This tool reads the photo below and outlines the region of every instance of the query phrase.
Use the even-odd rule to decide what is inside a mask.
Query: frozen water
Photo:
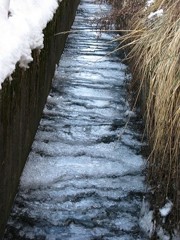
[[[142,200],[145,190],[143,171],[146,163],[140,154],[140,149],[143,144],[140,140],[141,136],[137,129],[139,123],[137,116],[133,114],[128,126],[124,127],[128,118],[132,113],[127,102],[126,93],[126,75],[127,67],[121,63],[117,54],[108,54],[116,47],[116,43],[109,43],[114,36],[102,33],[97,39],[97,30],[93,28],[91,19],[107,11],[106,5],[100,6],[93,1],[83,0],[80,5],[73,29],[83,30],[73,33],[69,36],[63,56],[56,71],[51,93],[48,98],[35,140],[21,179],[19,192],[15,200],[15,204],[9,220],[5,239],[22,239],[91,240],[95,239],[114,240],[142,240],[146,239],[139,226],[139,218]],[[84,28],[91,29],[92,31],[84,31]]]

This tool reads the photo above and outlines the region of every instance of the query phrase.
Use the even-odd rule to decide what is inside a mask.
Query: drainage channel
[[[116,53],[109,54],[116,46],[116,42],[111,42],[113,35],[106,33],[99,34],[96,30],[96,23],[92,20],[109,11],[108,6],[104,4],[100,5],[96,4],[94,0],[82,0],[79,6],[76,18],[71,33],[68,38],[64,52],[54,77],[52,89],[49,95],[37,133],[26,165],[21,178],[19,189],[6,229],[5,239],[11,239],[16,240],[20,239],[27,240],[31,239],[42,240],[136,240],[147,239],[140,230],[139,219],[142,200],[146,190],[143,173],[145,162],[140,153],[141,145],[141,134],[137,127],[139,123],[138,118],[134,115],[125,129],[130,111],[126,92],[127,68]]]

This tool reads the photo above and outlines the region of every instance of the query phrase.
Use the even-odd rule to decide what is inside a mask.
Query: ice
[[[121,176],[130,174],[133,172],[139,172],[141,168],[143,168],[143,164],[138,156],[131,157],[129,160],[127,156],[122,157],[122,160],[116,162],[107,160],[102,163],[102,159],[95,159],[91,157],[84,156],[74,157],[70,157],[63,156],[63,158],[58,157],[54,158],[47,158],[49,157],[44,158],[37,155],[31,154],[30,158],[25,167],[21,180],[21,185],[24,187],[30,186],[33,187],[44,185],[45,186],[52,183],[58,178],[67,176],[75,179],[77,175],[78,176],[84,176],[88,177],[97,176],[95,177],[101,176],[101,177],[114,175]],[[135,184],[137,179],[137,185],[140,183],[138,178],[134,181]],[[136,188],[136,185],[133,187]],[[86,164],[82,163],[86,162]],[[133,184],[130,185],[133,186]]]
[[[48,98],[32,149],[22,175],[18,194],[16,198],[11,221],[12,231],[17,227],[24,230],[24,238],[32,233],[35,239],[50,239],[77,240],[105,239],[138,240],[146,239],[138,224],[142,198],[146,191],[144,171],[145,161],[143,156],[139,155],[141,145],[139,133],[136,128],[136,117],[126,125],[127,119],[125,112],[130,109],[127,102],[126,85],[126,76],[127,68],[116,55],[112,56],[108,55],[116,46],[116,42],[109,43],[109,39],[113,39],[112,35],[103,34],[99,39],[93,38],[93,34],[88,34],[84,31],[77,32],[69,37],[63,55],[56,72],[52,90]],[[79,6],[78,15],[74,24],[74,29],[82,27],[93,29],[90,20],[94,16],[99,16],[100,6],[93,1],[83,0]],[[87,46],[91,46],[89,51]]]

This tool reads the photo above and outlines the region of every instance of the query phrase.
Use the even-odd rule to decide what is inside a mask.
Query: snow
[[[163,9],[160,9],[154,12],[151,12],[148,17],[148,19],[151,19],[155,17],[161,17],[163,14]]]
[[[140,215],[139,224],[141,228],[147,236],[151,238],[156,231],[159,240],[169,240],[171,239],[176,240],[180,239],[180,236],[178,231],[174,231],[174,236],[173,234],[172,239],[165,229],[161,226],[160,225],[156,226],[156,222],[153,216],[154,215],[154,211],[152,210],[150,210],[150,206],[149,202],[143,199]],[[167,201],[165,205],[161,208],[160,207],[159,212],[162,218],[165,220],[165,216],[166,218],[170,213],[172,209],[173,205],[173,203],[169,200],[167,198]]]
[[[168,216],[172,209],[173,205],[173,203],[172,202],[168,200],[168,202],[164,205],[165,206],[160,209],[159,210],[160,213],[162,217],[164,217]]]
[[[10,0],[1,0],[0,3],[0,16],[5,17],[3,18],[8,18],[8,12],[9,8]]]
[[[133,117],[136,117],[136,113],[133,111],[128,110],[123,114],[127,117],[131,117],[129,118]]]
[[[153,4],[155,0],[148,0],[146,4],[148,7]]]
[[[148,19],[150,19],[160,17],[162,16],[164,12],[163,9],[159,9],[156,11],[152,12],[148,15]],[[147,0],[145,10],[147,10],[155,1],[156,0]]]
[[[19,67],[28,68],[28,64],[33,61],[32,54],[33,49],[43,49],[43,38],[44,40],[43,30],[46,26],[48,22],[52,19],[55,12],[58,6],[58,0],[17,0],[0,0],[0,27],[1,31],[0,46],[0,88],[3,81],[12,74],[15,69],[16,64],[19,63]],[[8,18],[8,11],[10,12],[10,16]]]

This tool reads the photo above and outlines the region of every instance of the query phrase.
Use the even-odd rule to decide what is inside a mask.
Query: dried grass
[[[99,2],[104,2],[108,3],[112,5],[112,9],[111,14],[107,17],[104,18],[104,25],[105,23],[106,27],[110,26],[115,23],[117,28],[121,29],[122,27],[123,29],[128,26],[132,18],[145,3],[145,0],[96,0]],[[102,23],[103,21],[101,21],[101,25]]]
[[[159,197],[156,196],[158,204],[162,207],[167,197],[174,202],[172,218],[170,216],[169,224],[172,226],[171,218],[179,229],[180,220],[179,216],[180,212],[179,194],[180,190],[180,180],[179,176],[180,170],[180,17],[180,0],[174,0],[168,1],[162,0],[158,0],[147,10],[143,12],[143,17],[138,19],[134,25],[134,31],[131,31],[128,35],[124,36],[124,40],[131,44],[132,48],[129,54],[133,61],[135,70],[142,82],[139,85],[142,91],[146,88],[146,99],[147,97],[146,114],[147,132],[150,144],[152,150],[149,159],[149,179],[155,188],[155,192]],[[165,10],[163,16],[152,19],[147,21],[149,13],[162,7]]]
[[[149,180],[154,189],[154,205],[158,208],[163,206],[167,198],[172,200],[174,204],[173,211],[168,218],[166,224],[169,230],[176,228],[180,228],[180,142],[180,0],[156,0],[154,4],[147,8],[137,12],[135,6],[137,1],[120,1],[121,9],[117,14],[117,18],[122,19],[121,13],[125,10],[131,11],[126,25],[133,30],[122,36],[119,40],[124,42],[129,51],[128,57],[133,65],[133,69],[136,81],[135,84],[139,86],[143,99],[146,103],[146,111],[145,116],[147,133],[152,151],[149,157]],[[148,20],[149,13],[163,8],[164,12],[163,16]],[[139,9],[145,1],[138,1]],[[117,1],[113,0],[108,0],[115,6]],[[123,8],[123,2],[127,4]],[[157,215],[160,213],[157,210]]]

